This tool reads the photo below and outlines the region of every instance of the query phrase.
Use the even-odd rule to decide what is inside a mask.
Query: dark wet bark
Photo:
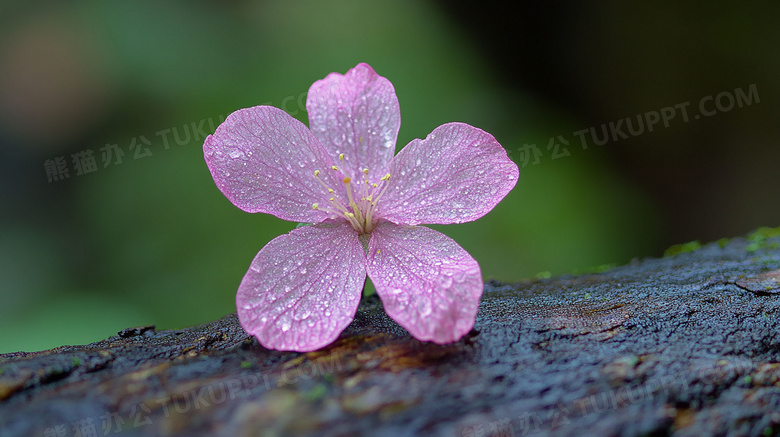
[[[780,428],[780,256],[777,238],[741,239],[707,245],[693,252],[637,262],[602,273],[509,284],[487,283],[474,332],[456,344],[441,346],[416,341],[386,316],[377,298],[364,300],[353,323],[331,347],[305,354],[265,350],[243,332],[232,314],[210,324],[174,331],[155,331],[153,327],[129,329],[103,341],[83,346],[66,346],[43,352],[0,355],[0,436],[176,435],[446,435],[450,436],[595,435],[778,435]]]

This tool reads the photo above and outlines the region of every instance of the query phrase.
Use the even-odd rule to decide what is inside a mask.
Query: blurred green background
[[[453,237],[479,261],[485,277],[506,281],[596,269],[606,264],[623,264],[636,257],[660,256],[670,244],[744,234],[757,226],[780,224],[779,129],[780,33],[776,32],[777,12],[746,4],[710,11],[669,1],[642,6],[611,2],[588,6],[577,3],[494,5],[441,1],[229,2],[8,2],[0,4],[0,302],[0,353],[98,341],[130,326],[156,324],[159,330],[207,322],[234,311],[234,293],[253,256],[266,242],[296,226],[270,216],[244,213],[229,203],[216,188],[202,158],[202,139],[231,111],[260,104],[279,106],[306,123],[305,94],[312,82],[365,61],[395,85],[403,114],[398,148],[449,121],[463,121],[492,133],[522,168],[518,185],[493,212],[475,223],[435,227]],[[678,114],[667,126],[584,150],[574,132],[611,122],[690,101],[688,123]],[[700,99],[753,85],[758,97],[751,104],[694,120]],[[79,175],[72,155],[91,149],[97,168]],[[45,166],[63,158],[70,176],[58,180]],[[558,135],[570,143],[558,159],[547,143]],[[122,151],[121,162],[103,155],[114,143]],[[520,150],[533,146],[541,153],[525,162]]]

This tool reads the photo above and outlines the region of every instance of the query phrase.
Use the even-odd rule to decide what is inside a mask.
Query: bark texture
[[[780,434],[780,257],[777,230],[763,229],[747,237],[709,244],[690,252],[636,262],[601,273],[512,283],[488,282],[474,330],[458,343],[442,346],[417,341],[386,316],[377,297],[363,300],[354,321],[334,344],[320,351],[305,354],[266,350],[244,333],[233,314],[201,326],[178,330],[156,331],[153,326],[127,329],[105,340],[84,346],[65,346],[43,352],[0,354],[0,436],[202,435],[257,436],[273,435],[486,436],[567,436],[728,435],[767,436]]]

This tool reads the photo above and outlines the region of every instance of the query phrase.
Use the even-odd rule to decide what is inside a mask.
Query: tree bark
[[[43,352],[0,354],[0,436],[202,435],[256,436],[273,435],[370,435],[515,436],[778,435],[780,431],[780,260],[779,237],[741,238],[709,244],[689,253],[639,261],[601,273],[504,284],[492,281],[487,284],[474,330],[458,343],[443,346],[417,341],[386,316],[377,297],[363,299],[354,321],[334,344],[317,352],[303,353],[267,351],[241,329],[234,314],[205,325],[179,330],[156,331],[153,326],[127,329],[105,340],[84,346],[65,346]]]

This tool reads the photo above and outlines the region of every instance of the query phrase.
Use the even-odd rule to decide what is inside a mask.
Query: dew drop
[[[299,320],[303,320],[307,318],[311,315],[311,310],[307,308],[300,311],[301,312],[295,314],[295,319],[301,321]]]
[[[288,332],[291,327],[292,321],[291,321],[289,316],[283,316],[281,322],[281,330],[284,332]]]
[[[429,300],[425,300],[417,304],[417,306],[418,310],[421,316],[428,316],[432,311],[432,306],[430,301]]]

